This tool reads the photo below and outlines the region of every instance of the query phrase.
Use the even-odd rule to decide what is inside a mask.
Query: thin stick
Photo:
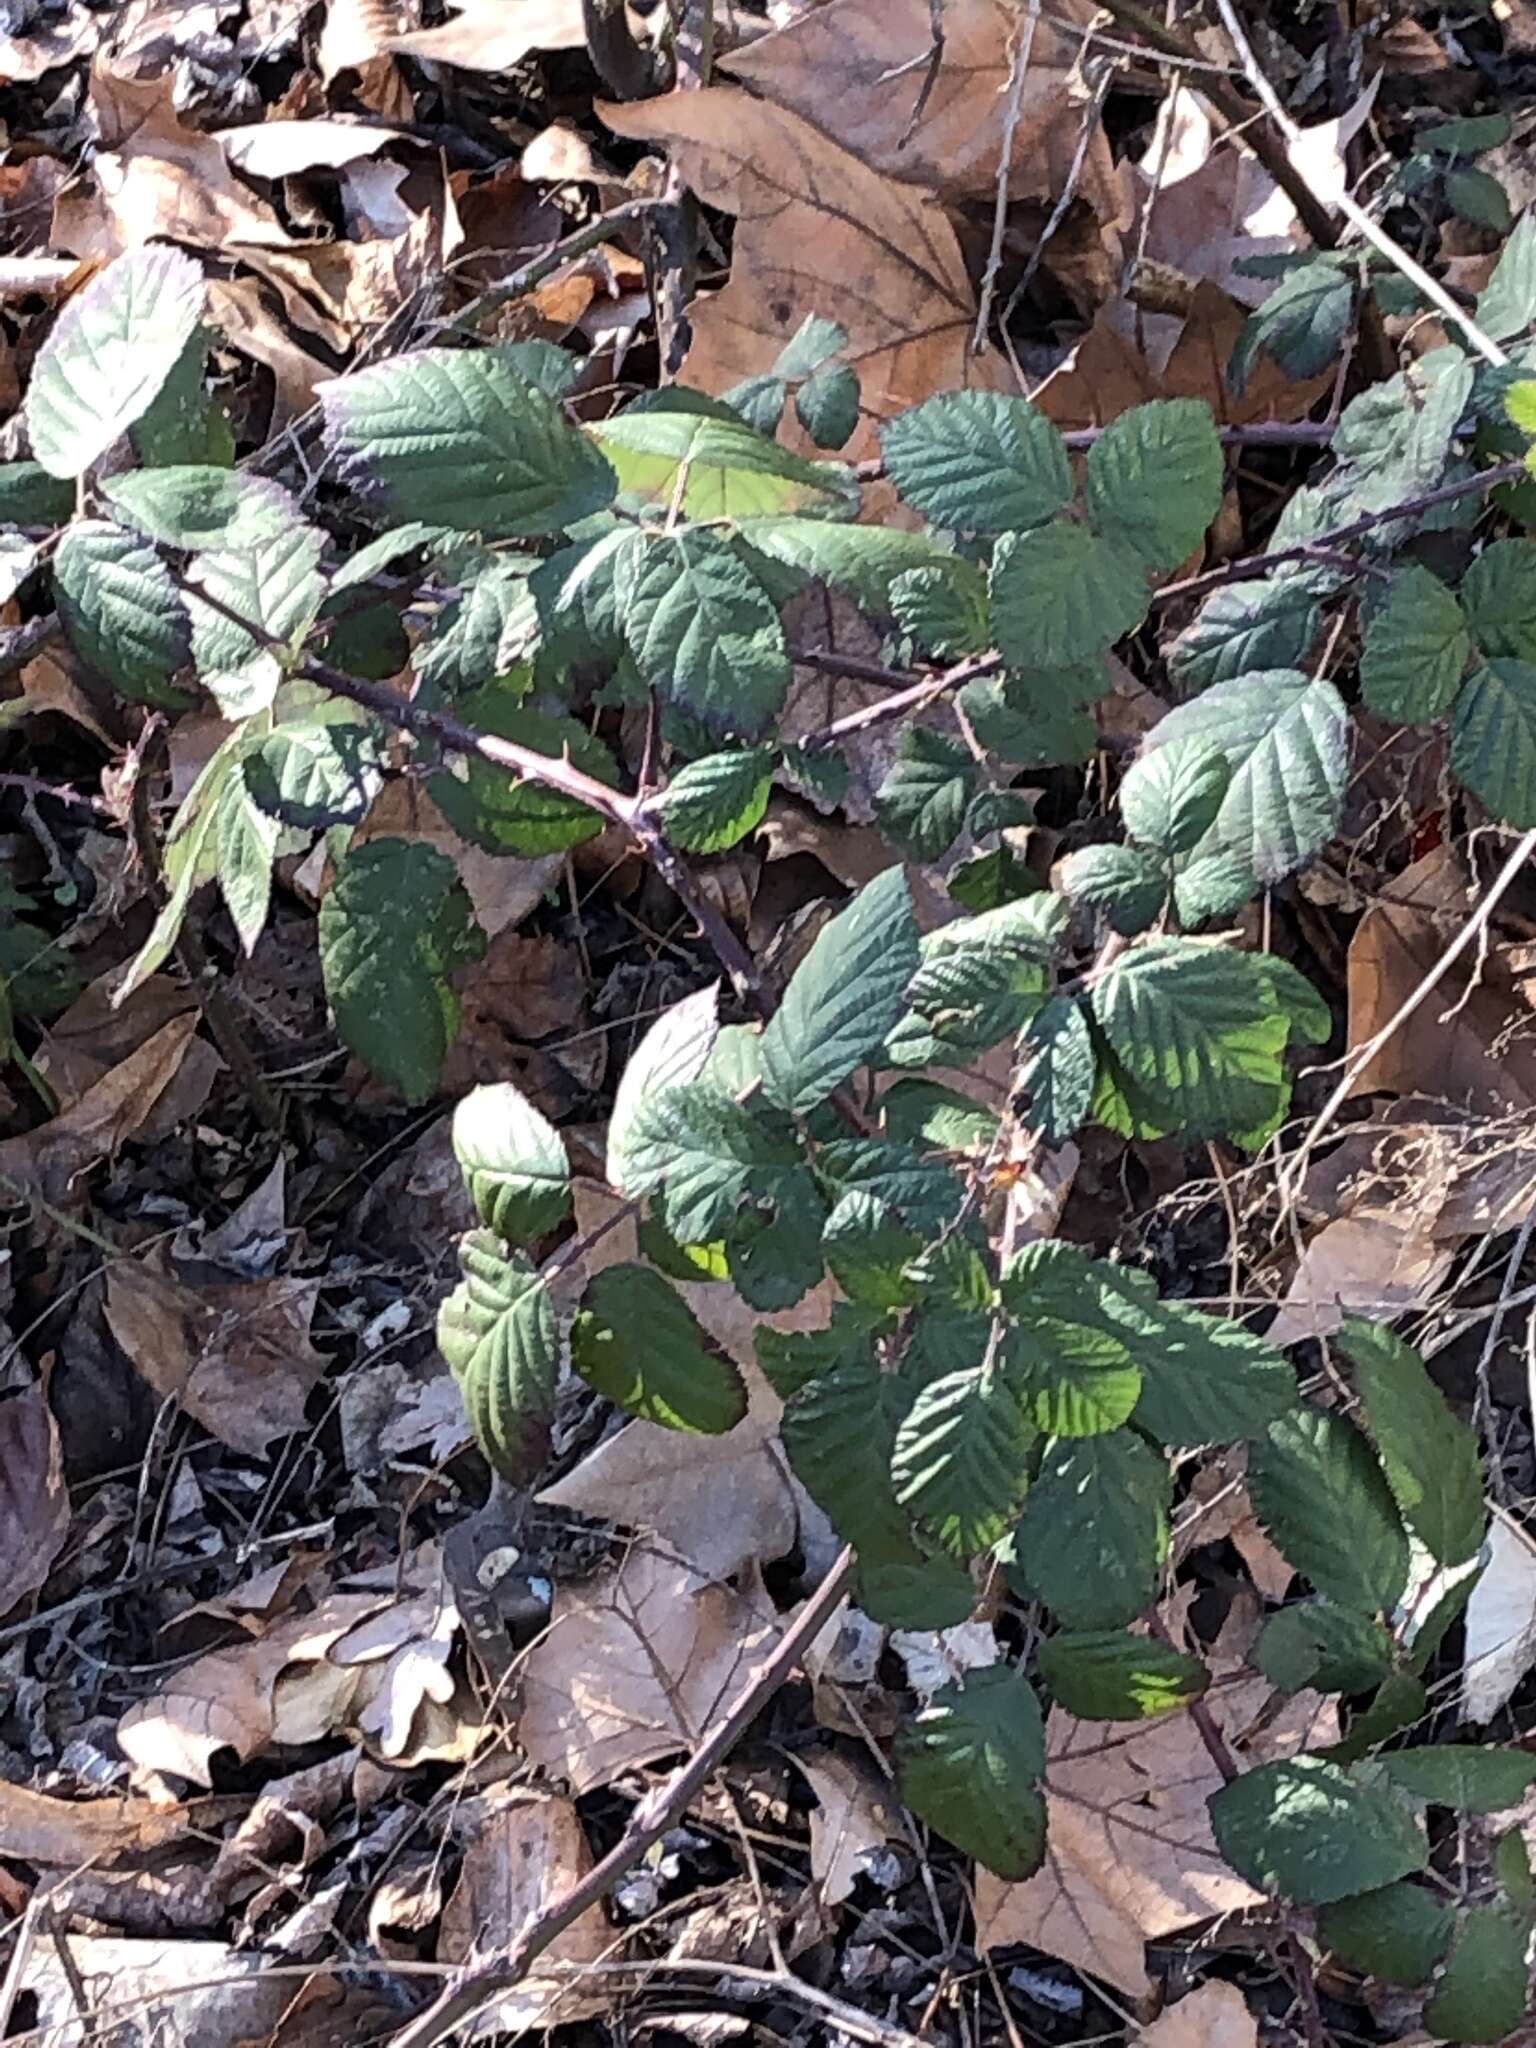
[[[1015,23],[1015,44],[1001,131],[990,248],[984,273],[972,343],[972,352],[979,355],[985,347],[1003,254],[1010,189],[1011,157],[1022,105],[1023,91],[1040,10],[1040,0],[1026,0],[1024,19]]]
[[[844,1549],[819,1587],[780,1638],[772,1653],[757,1667],[684,1765],[638,1804],[620,1841],[587,1875],[569,1887],[518,1937],[502,1960],[481,1967],[446,1992],[396,2036],[392,2048],[432,2048],[488,2004],[518,1984],[557,1937],[602,1900],[613,1887],[679,1819],[770,1698],[786,1682],[843,1597],[855,1569],[852,1549]]]

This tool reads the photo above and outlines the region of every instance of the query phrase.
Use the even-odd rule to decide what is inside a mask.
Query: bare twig
[[[1015,21],[1015,40],[1001,130],[990,247],[981,286],[977,316],[972,339],[972,353],[980,354],[985,346],[1002,260],[1010,192],[1011,159],[1034,37],[1040,14],[1040,0],[1025,0],[1020,18]]]
[[[678,1820],[780,1686],[789,1678],[838,1605],[853,1575],[854,1557],[846,1548],[766,1659],[756,1667],[683,1766],[639,1803],[618,1843],[587,1875],[568,1888],[523,1932],[502,1959],[479,1968],[440,1997],[397,2035],[392,2048],[432,2048],[486,2005],[520,1983],[553,1941],[608,1893]]]

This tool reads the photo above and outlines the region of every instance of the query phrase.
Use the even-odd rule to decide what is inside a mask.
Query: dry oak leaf
[[[569,1888],[586,1876],[594,1862],[573,1801],[544,1792],[503,1785],[460,1815],[460,1829],[469,1835],[461,1875],[443,1913],[437,1961],[462,1965],[493,1952],[502,1954]],[[601,1907],[594,1906],[558,1935],[522,1983],[476,2017],[475,2035],[501,2035],[570,2024],[611,2010],[612,1992],[572,1990],[555,1980],[550,1965],[576,1970],[602,1960],[614,1943]]]
[[[556,1592],[548,1630],[529,1652],[523,1670],[524,1705],[517,1736],[530,1762],[568,1781],[577,1796],[611,1782],[620,1772],[696,1746],[713,1718],[731,1700],[778,1637],[778,1621],[770,1601],[756,1584],[747,1592],[707,1581],[687,1564],[660,1549],[637,1542],[619,1564]]]
[[[1258,2024],[1237,1986],[1214,1979],[1202,1984],[1170,2007],[1137,2036],[1142,2048],[1258,2048]]]
[[[831,0],[782,30],[761,37],[723,59],[724,67],[767,99],[812,121],[877,173],[957,197],[994,193],[1002,151],[1016,41],[1021,32],[1029,38],[1020,102],[1009,155],[1010,197],[1056,197],[1064,190],[1082,144],[1087,98],[1075,69],[1093,7],[1069,0],[1021,28],[1020,11],[1005,0],[945,0],[943,53],[928,91],[933,15],[930,0]],[[1075,187],[1100,216],[1112,220],[1121,202],[1107,141],[1095,120]],[[912,119],[923,91],[927,101]]]
[[[872,450],[875,423],[937,392],[968,386],[1013,388],[1012,374],[996,354],[970,352],[977,306],[954,231],[942,210],[920,189],[882,176],[798,115],[731,85],[718,85],[626,105],[599,104],[598,113],[616,134],[664,145],[675,167],[700,198],[738,217],[730,281],[692,307],[693,342],[683,370],[687,381],[712,393],[767,370],[809,312],[840,321],[850,336],[846,354],[860,371],[863,420],[844,454],[853,459]]]
[[[1143,1945],[1193,1924],[1260,1903],[1263,1898],[1232,1871],[1216,1849],[1205,1802],[1223,1783],[1189,1714],[1180,1711],[1125,1728],[1084,1721],[1053,1707],[1047,1723],[1048,1839],[1044,1866],[1023,1884],[1010,1884],[980,1869],[976,1889],[977,1943],[987,1949],[1026,1943],[1140,2000],[1152,1991]],[[1337,1737],[1337,1712],[1314,1692],[1295,1695],[1247,1753],[1238,1741],[1272,1695],[1268,1682],[1254,1675],[1213,1687],[1206,1703],[1241,1761],[1254,1763],[1324,1745]]]
[[[8,1612],[15,1604],[41,1588],[69,1533],[70,1509],[58,1427],[41,1387],[30,1385],[0,1401],[0,1559],[4,1560],[5,1580],[0,1589],[0,1613]]]
[[[232,1449],[263,1456],[273,1439],[304,1429],[306,1399],[327,1365],[308,1337],[320,1282],[287,1278],[188,1287],[162,1265],[121,1260],[108,1269],[105,1310],[112,1333],[137,1370],[161,1398],[177,1397],[186,1412]]]

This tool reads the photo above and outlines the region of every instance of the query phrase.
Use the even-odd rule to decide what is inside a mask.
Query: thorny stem
[[[432,2048],[490,2002],[521,1982],[555,1939],[602,1899],[678,1820],[780,1686],[785,1683],[834,1612],[854,1575],[853,1551],[845,1549],[765,1660],[751,1671],[742,1687],[683,1765],[637,1805],[619,1842],[586,1876],[567,1888],[529,1926],[501,1960],[482,1967],[445,1993],[395,2037],[393,2048]]]

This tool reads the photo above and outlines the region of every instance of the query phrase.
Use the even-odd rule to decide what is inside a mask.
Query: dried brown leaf
[[[0,1779],[0,1855],[46,1866],[67,1867],[157,1849],[182,1838],[199,1821],[195,1807],[165,1806],[144,1800],[109,1798],[74,1801],[41,1794]]]
[[[483,72],[501,72],[519,63],[532,51],[582,48],[586,41],[581,0],[455,0],[455,9],[441,26],[398,33],[384,45],[394,52]]]
[[[0,1591],[0,1611],[7,1611],[43,1585],[69,1534],[70,1510],[58,1428],[42,1389],[33,1384],[0,1401],[0,1556],[4,1561],[5,1579]]]
[[[1328,1335],[1339,1328],[1348,1314],[1391,1322],[1407,1308],[1428,1301],[1455,1261],[1452,1246],[1434,1242],[1423,1226],[1425,1205],[1405,1204],[1400,1210],[1363,1208],[1327,1223],[1307,1241],[1267,1337],[1279,1346]]]
[[[862,1870],[862,1857],[891,1839],[903,1839],[899,1815],[888,1785],[864,1759],[844,1750],[830,1750],[794,1759],[818,1801],[810,1819],[812,1876],[826,1905],[836,1905],[849,1897]]]
[[[1206,1981],[1166,2010],[1136,2037],[1144,2048],[1258,2048],[1258,2024],[1237,1986],[1217,1980]]]

